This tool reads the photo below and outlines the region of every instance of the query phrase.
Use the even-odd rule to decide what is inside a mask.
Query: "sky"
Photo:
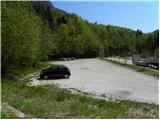
[[[81,16],[81,18],[88,20],[88,21],[93,23],[96,22],[99,24],[103,24],[107,25],[109,24],[111,25],[124,27],[133,29],[134,30],[140,29],[141,30],[145,33],[154,31],[154,30],[158,29],[158,1],[153,0],[142,0],[141,2],[137,1],[115,1],[111,0],[109,1],[100,1],[102,2],[94,1],[52,1],[53,5],[57,8],[61,9],[69,13],[75,13],[80,16]]]

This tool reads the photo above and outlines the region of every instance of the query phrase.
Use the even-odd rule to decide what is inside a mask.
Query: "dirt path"
[[[80,90],[86,92],[98,95],[102,95],[106,96],[110,98],[119,99],[128,99],[136,101],[159,104],[158,103],[158,97],[159,93],[158,88],[158,78],[153,77],[139,73],[135,71],[130,70],[126,68],[121,67],[108,62],[97,59],[80,59],[82,60],[66,61],[57,61],[52,63],[55,64],[63,64],[69,67],[71,71],[71,76],[69,79],[49,80],[38,80],[35,78],[33,78],[32,86],[33,85],[58,84],[60,87],[67,88],[72,88]]]

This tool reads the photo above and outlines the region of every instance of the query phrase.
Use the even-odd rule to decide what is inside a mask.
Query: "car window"
[[[59,69],[62,70],[64,68],[61,66],[59,66]]]
[[[57,66],[52,69],[56,70],[60,70],[59,66]]]
[[[54,70],[66,70],[66,67],[62,66],[51,66],[51,68],[49,69]]]
[[[62,66],[59,66],[60,70],[66,70],[66,67]]]

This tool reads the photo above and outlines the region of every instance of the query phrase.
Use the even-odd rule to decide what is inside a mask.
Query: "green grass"
[[[101,58],[99,59],[104,60],[117,65],[128,68],[132,70],[134,70],[138,72],[141,72],[148,75],[156,77],[159,77],[159,72],[154,71],[149,69],[146,69],[146,68],[133,65],[126,64],[111,60],[110,60],[106,58]]]
[[[76,94],[72,94],[71,92],[64,89],[61,89],[53,85],[37,86],[29,86],[25,85],[29,82],[29,80],[19,81],[20,82],[7,80],[2,79],[2,102],[6,102],[7,103],[18,110],[23,112],[24,113],[28,116],[32,116],[36,118],[90,118],[158,118],[159,114],[159,109],[158,105],[143,103],[134,102],[126,100],[116,101],[107,101],[103,100],[95,99],[82,95]],[[3,115],[4,119],[6,115]]]
[[[11,112],[1,111],[1,119],[13,119],[13,118],[17,119],[19,118],[12,113]]]

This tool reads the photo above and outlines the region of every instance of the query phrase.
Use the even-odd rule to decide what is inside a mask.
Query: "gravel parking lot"
[[[94,58],[96,59],[82,59],[70,61],[58,61],[52,62],[50,63],[57,64],[61,64],[65,65],[70,68],[71,72],[71,75],[69,79],[64,79],[44,80],[37,80],[37,78],[33,78],[32,85],[56,84],[63,88],[72,88],[97,95],[97,96],[102,95],[106,96],[109,98],[119,99],[123,99],[125,100],[127,99],[142,102],[152,103],[159,104],[158,101],[159,90],[158,89],[158,78],[157,78],[150,76],[134,71],[130,70],[126,68],[115,65],[106,61],[101,60]]]

